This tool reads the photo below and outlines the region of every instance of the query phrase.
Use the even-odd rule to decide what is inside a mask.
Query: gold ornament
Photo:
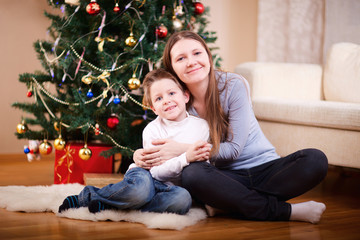
[[[85,144],[84,147],[79,150],[79,156],[81,159],[86,161],[90,159],[92,155],[92,154],[91,150],[87,147],[87,144]]]
[[[56,131],[60,131],[61,124],[58,122],[54,122],[54,128]]]
[[[90,85],[92,82],[94,78],[93,76],[89,75],[84,75],[81,80],[82,80],[82,82],[88,85]]]
[[[52,147],[50,143],[45,139],[41,144],[40,143],[39,150],[40,154],[45,155],[47,155],[51,153],[52,151]]]
[[[63,139],[61,135],[56,139],[54,141],[54,146],[56,150],[64,150],[65,148],[66,143],[64,139]]]
[[[17,133],[21,134],[25,133],[28,129],[28,128],[24,120],[22,120],[22,122],[17,125]]]
[[[104,38],[98,37],[97,38],[96,36],[95,41],[98,42],[98,49],[101,53],[103,50],[103,48],[105,41],[114,42],[115,42],[115,39],[113,39],[109,37]]]
[[[175,17],[177,16],[173,16],[173,21],[172,19],[173,27],[176,31],[180,31],[182,29],[183,25],[181,21],[182,20],[180,20],[177,18]]]
[[[140,80],[138,78],[137,79],[135,74],[134,73],[132,77],[132,79],[131,77],[128,81],[128,86],[131,90],[135,90],[139,88],[141,84]]]
[[[136,46],[134,45],[138,42],[137,41],[133,36],[133,33],[131,32],[129,37],[125,40],[125,44],[130,47]]]

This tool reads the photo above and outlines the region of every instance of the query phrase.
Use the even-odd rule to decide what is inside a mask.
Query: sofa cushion
[[[349,130],[360,130],[360,105],[355,103],[347,103],[327,101],[313,101],[289,100],[285,101],[272,98],[258,98],[253,100],[253,106],[256,117],[260,120],[264,120],[278,122],[303,125],[315,126]]]
[[[337,43],[332,46],[329,51],[327,56],[326,63],[324,69],[324,92],[325,100],[333,101],[350,102],[360,103],[360,45],[355,44],[351,43]]]
[[[322,80],[322,69],[320,65],[314,64],[279,63],[246,62],[238,65],[235,69],[235,72],[240,74],[246,78],[250,85],[252,99],[255,99],[259,97],[272,97],[280,99],[318,100],[323,99]]]

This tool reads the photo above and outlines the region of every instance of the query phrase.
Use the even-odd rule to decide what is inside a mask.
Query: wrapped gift
[[[101,152],[111,149],[112,147],[108,145],[88,144],[87,146],[91,151],[91,156],[88,160],[84,160],[79,157],[79,150],[84,148],[84,144],[76,143],[70,143],[66,145],[65,150],[56,150],[55,153],[54,180],[54,184],[73,183],[77,183],[84,184],[83,173],[113,173],[113,157],[106,158],[100,155]]]

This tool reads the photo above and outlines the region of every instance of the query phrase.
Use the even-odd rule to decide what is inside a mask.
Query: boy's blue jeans
[[[181,187],[175,186],[169,186],[157,180],[153,179],[149,171],[138,167],[128,170],[122,181],[115,184],[110,184],[102,188],[101,189],[93,186],[86,186],[79,195],[79,203],[81,207],[87,207],[91,201],[99,201],[119,209],[140,210],[146,212],[168,212],[180,214],[186,214],[190,209],[192,202],[191,196],[187,190]]]

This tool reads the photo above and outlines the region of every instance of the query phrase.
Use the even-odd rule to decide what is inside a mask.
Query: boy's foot
[[[62,205],[59,206],[59,208],[58,212],[61,213],[61,212],[70,208],[78,208],[80,207],[78,197],[78,195],[71,195],[73,196],[69,196],[63,201]]]
[[[116,209],[116,208],[107,204],[101,202],[97,200],[95,200],[90,202],[88,208],[91,213],[95,213],[105,210]]]

